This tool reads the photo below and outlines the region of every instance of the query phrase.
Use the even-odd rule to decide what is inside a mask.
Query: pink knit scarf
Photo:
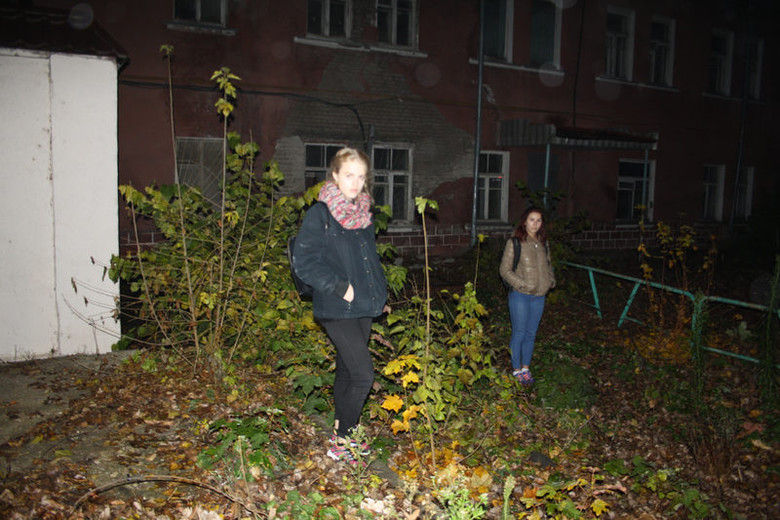
[[[337,221],[346,229],[362,229],[368,227],[371,223],[372,216],[370,210],[371,202],[371,198],[366,192],[361,192],[354,201],[349,201],[334,182],[330,181],[326,181],[323,185],[318,196],[318,200],[326,203],[330,212]]]

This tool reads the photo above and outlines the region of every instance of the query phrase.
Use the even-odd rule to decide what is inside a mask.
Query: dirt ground
[[[57,437],[53,440],[40,440],[36,442],[14,442],[19,438],[25,436],[39,425],[48,420],[57,425],[57,417],[66,413],[74,402],[88,395],[90,390],[83,382],[90,379],[105,377],[112,373],[122,360],[132,355],[134,351],[122,351],[99,355],[77,355],[0,364],[0,444],[3,448],[0,452],[0,475],[4,479],[12,472],[24,473],[34,468],[36,461],[65,449],[72,454],[83,450],[83,456],[96,460],[100,458],[100,443],[96,445],[94,441],[100,429],[87,426],[73,435]],[[111,471],[107,472],[104,477],[108,478]]]
[[[100,355],[76,355],[0,364],[0,446],[29,431],[38,423],[62,413],[68,406],[70,401],[86,394],[86,389],[76,384],[77,380],[95,376],[103,372],[112,370],[123,359],[131,355],[134,351],[123,351]]]

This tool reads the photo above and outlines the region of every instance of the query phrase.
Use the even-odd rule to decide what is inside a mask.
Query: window
[[[616,222],[625,224],[638,222],[642,215],[641,205],[646,207],[646,220],[652,220],[653,182],[653,161],[647,163],[647,184],[645,188],[645,162],[640,160],[624,160],[620,159],[619,168],[617,194],[617,205]]]
[[[345,145],[337,144],[305,144],[305,167],[304,180],[305,190],[326,179],[332,157]]]
[[[227,0],[175,0],[174,5],[174,18],[178,20],[195,22],[196,23],[220,25],[224,26],[227,22]]]
[[[555,68],[560,68],[560,43],[561,21],[561,9],[556,4],[549,0],[533,0],[531,8],[530,51],[530,66],[538,68],[544,65],[551,65]]]
[[[308,0],[307,32],[310,34],[332,37],[347,37],[350,8],[350,0]]]
[[[664,86],[672,86],[672,81],[674,50],[674,35],[675,25],[673,20],[665,19],[656,17],[651,21],[650,34],[650,74],[649,83]]]
[[[754,167],[748,167],[743,169],[736,184],[734,215],[737,220],[747,220],[750,216],[752,212],[753,185],[754,179]]]
[[[510,0],[484,0],[484,27],[483,50],[486,57],[508,62],[512,61],[512,34],[513,2]]]
[[[763,40],[751,40],[746,43],[747,75],[747,93],[750,98],[755,99],[760,99],[762,70],[763,50]]]
[[[634,15],[632,11],[609,7],[607,12],[605,74],[611,77],[631,81],[632,77],[634,34]]]
[[[702,219],[709,221],[722,221],[723,200],[725,169],[725,165],[705,165],[703,179],[703,208]]]
[[[410,207],[409,203],[411,183],[411,151],[408,147],[374,146],[372,153],[372,159],[374,178],[374,198],[377,205],[385,205],[390,206],[393,220],[400,221],[408,221],[411,217],[409,213]]]
[[[216,204],[220,199],[222,175],[224,161],[223,156],[223,139],[212,138],[176,137],[177,166],[180,183],[193,187],[199,188],[206,199]]]
[[[508,152],[481,152],[478,167],[477,208],[477,216],[478,220],[507,221],[507,206],[506,181],[508,176],[509,156]]]
[[[377,18],[378,38],[380,42],[401,46],[415,46],[414,39],[416,32],[415,2],[412,0],[377,0]]]
[[[712,34],[709,69],[709,91],[716,94],[725,95],[730,95],[733,48],[733,33],[728,31],[716,30]]]

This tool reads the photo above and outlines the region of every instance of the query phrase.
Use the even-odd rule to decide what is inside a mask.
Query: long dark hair
[[[517,238],[522,242],[528,238],[528,234],[525,227],[525,224],[530,214],[534,212],[539,213],[542,219],[542,223],[535,238],[544,245],[547,241],[545,225],[545,218],[543,210],[539,207],[531,206],[524,211],[516,228],[513,236]]]

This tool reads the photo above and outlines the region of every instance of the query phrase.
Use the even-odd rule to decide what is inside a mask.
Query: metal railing
[[[592,291],[594,302],[593,306],[599,318],[603,318],[602,311],[595,282],[594,272],[595,273],[634,283],[633,287],[616,326],[620,328],[626,320],[644,325],[642,321],[627,315],[640,286],[650,287],[681,295],[689,299],[694,307],[691,319],[692,343],[700,345],[702,341],[702,333],[701,320],[706,308],[706,303],[721,303],[768,313],[770,308],[763,305],[715,296],[708,296],[701,294],[696,294],[674,287],[585,265],[568,262],[560,262],[564,265],[587,271]],[[749,356],[702,345],[701,349],[755,363],[761,363],[758,359]],[[772,313],[780,319],[780,309],[773,309]],[[779,369],[780,365],[776,365]]]

